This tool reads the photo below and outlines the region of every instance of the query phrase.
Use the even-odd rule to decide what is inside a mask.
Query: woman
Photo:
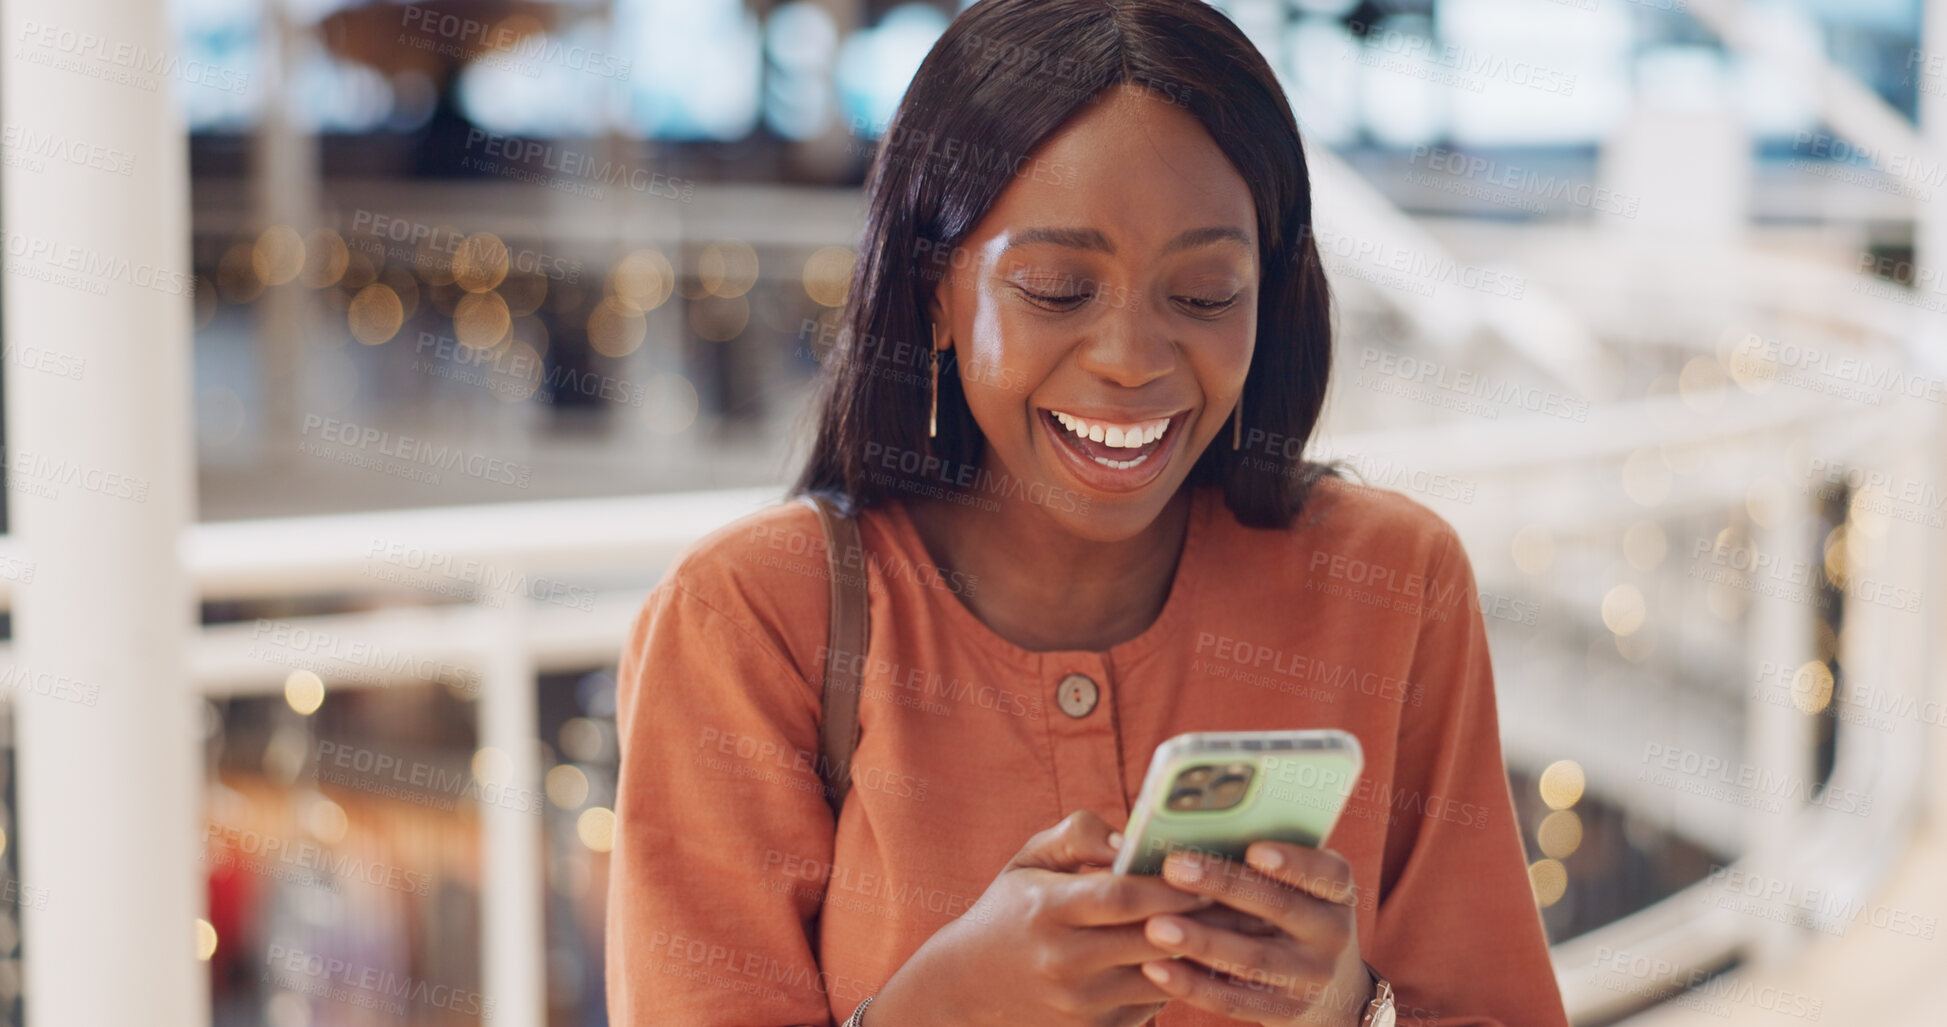
[[[861,511],[871,623],[850,792],[835,822],[817,775],[829,599],[819,523],[803,504],[778,505],[713,533],[687,550],[638,617],[620,666],[622,765],[608,926],[610,1011],[619,1024],[1220,1024],[1565,1025],[1500,758],[1489,656],[1469,562],[1447,523],[1403,496],[1353,487],[1299,458],[1325,397],[1331,346],[1328,298],[1313,239],[1306,165],[1291,111],[1264,60],[1225,17],[1197,0],[983,0],[958,17],[917,71],[870,176],[866,231],[808,463],[794,491],[838,492]],[[1106,874],[1155,745],[1183,731],[1340,727],[1361,740],[1367,770],[1326,851],[1260,841],[1244,863],[1171,861],[1160,878]]]

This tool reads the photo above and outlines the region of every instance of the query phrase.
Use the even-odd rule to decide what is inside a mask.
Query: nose
[[[1115,293],[1106,291],[1096,299],[1110,308],[1092,323],[1090,332],[1079,347],[1078,362],[1082,369],[1104,381],[1121,387],[1134,389],[1167,375],[1176,367],[1179,357],[1176,345],[1159,319],[1149,315],[1132,292]]]

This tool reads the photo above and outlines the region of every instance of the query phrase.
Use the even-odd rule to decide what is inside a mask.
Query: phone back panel
[[[1316,847],[1328,837],[1356,784],[1363,763],[1356,741],[1315,748],[1278,749],[1204,748],[1188,743],[1161,746],[1131,819],[1128,844],[1135,846],[1122,872],[1142,874],[1159,874],[1164,859],[1173,850],[1187,848],[1241,861],[1250,842],[1269,839]],[[1171,784],[1207,765],[1222,773],[1244,763],[1255,769],[1235,804],[1223,809],[1173,809]]]

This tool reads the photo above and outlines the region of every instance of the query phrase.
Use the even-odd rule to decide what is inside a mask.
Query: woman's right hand
[[[923,1027],[945,1025],[1133,1027],[1150,1019],[1170,998],[1139,971],[1141,962],[1169,956],[1144,938],[1144,921],[1153,914],[1191,914],[1211,906],[1211,900],[1175,887],[1156,876],[1116,875],[1105,871],[1117,852],[1110,827],[1097,815],[1082,810],[1030,838],[969,911],[938,931],[890,978],[866,1011],[866,1027]]]

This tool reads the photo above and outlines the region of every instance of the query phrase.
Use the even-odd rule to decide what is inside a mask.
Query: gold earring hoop
[[[928,438],[937,437],[937,421],[938,389],[940,354],[938,326],[936,322],[932,327],[933,344],[931,364],[931,397],[929,415]]]
[[[1239,449],[1241,445],[1241,421],[1242,399],[1241,394],[1234,410],[1233,425],[1233,450]]]

